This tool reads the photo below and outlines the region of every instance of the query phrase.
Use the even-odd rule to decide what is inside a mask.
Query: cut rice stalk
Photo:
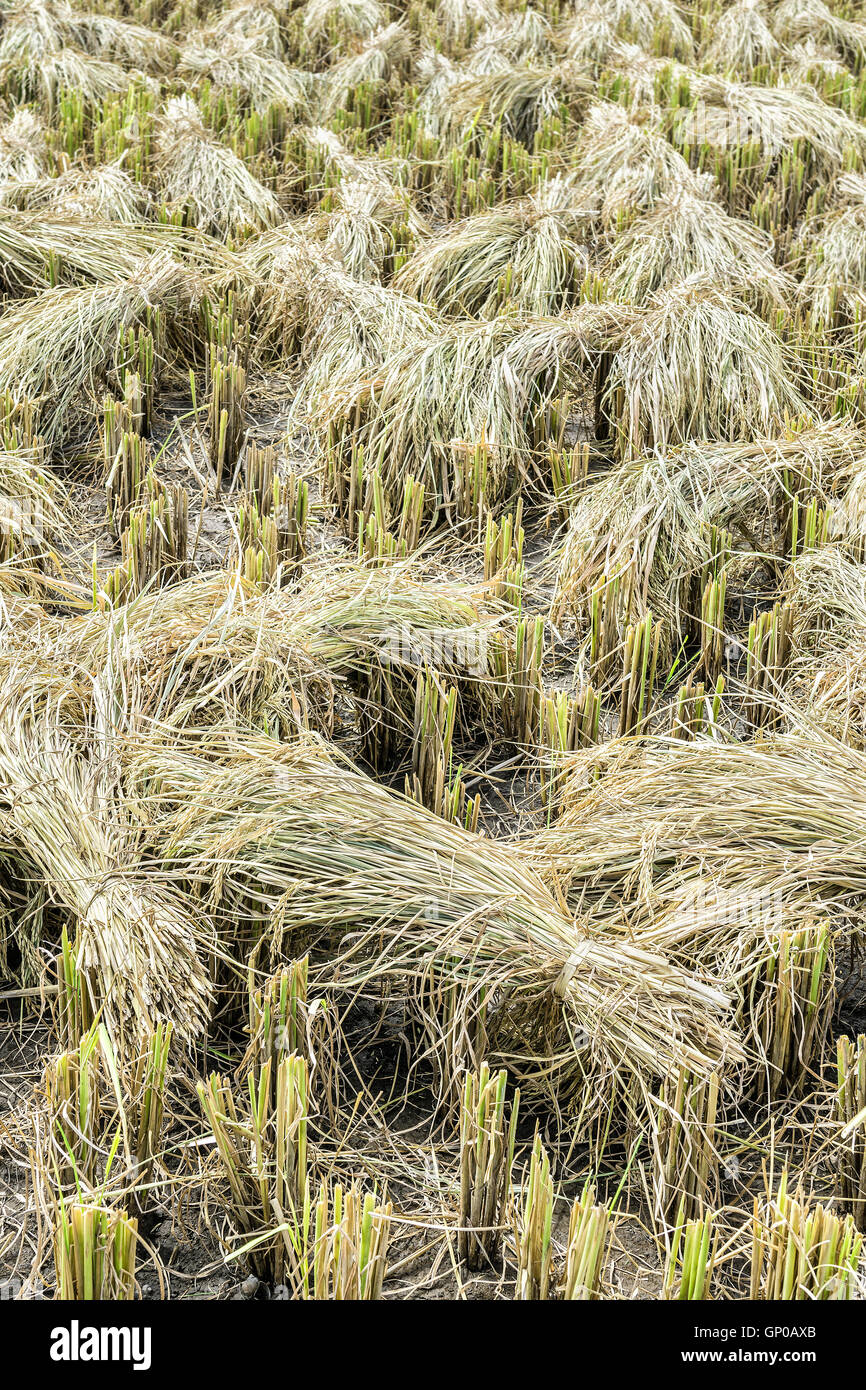
[[[538,742],[542,801],[545,806],[555,807],[564,778],[567,774],[567,761],[562,755],[590,746],[598,741],[601,703],[601,695],[590,684],[573,697],[563,690],[544,697],[541,709]]]
[[[129,326],[121,333],[116,358],[116,371],[119,385],[131,412],[133,428],[142,435],[149,436],[151,432],[157,377],[157,365],[165,352],[165,329],[164,316],[156,305],[148,315],[146,325]]]
[[[524,531],[522,524],[522,498],[515,513],[509,513],[498,522],[494,521],[492,514],[487,512],[487,529],[484,545],[484,578],[493,597],[518,610],[521,606],[521,598],[525,569],[523,561]]]
[[[624,643],[620,707],[619,737],[640,733],[649,714],[653,699],[661,633],[661,625],[653,622],[652,612],[648,612],[643,620],[636,626],[629,626]]]
[[[135,1299],[138,1223],[123,1211],[89,1201],[60,1201],[55,1219],[54,1254],[58,1296],[63,1300],[86,1301],[98,1300],[123,1301]]]
[[[61,952],[56,961],[57,993],[55,1016],[58,1038],[63,1052],[69,1053],[79,1048],[83,1038],[94,1022],[86,982],[80,972],[65,923],[61,937]]]
[[[381,1299],[383,1284],[387,1269],[387,1251],[390,1232],[392,1205],[369,1192],[362,1195],[354,1186],[344,1193],[341,1186],[336,1184],[330,1201],[324,1184],[315,1207],[312,1261],[314,1272],[313,1298],[320,1300],[347,1301],[375,1301]]]
[[[144,501],[149,470],[147,444],[140,434],[132,431],[131,411],[123,404],[106,397],[104,407],[103,455],[106,466],[106,496],[108,521],[115,535],[121,537],[130,523],[131,515]],[[130,428],[122,428],[127,420]]]
[[[276,1071],[281,1055],[294,1054],[308,1058],[311,1080],[317,1064],[313,1048],[314,1018],[322,1009],[321,1001],[308,1001],[309,958],[305,956],[282,968],[278,973],[267,978],[261,987],[254,987],[252,970],[248,996],[250,1041],[240,1069],[262,1072],[266,1063],[271,1062],[272,1104],[276,1101]]]
[[[519,1108],[519,1091],[514,1093],[510,1107],[506,1106],[507,1073],[503,1070],[493,1077],[485,1061],[477,1074],[466,1072],[460,1115],[460,1149],[461,1155],[459,1257],[471,1272],[491,1267],[497,1256],[501,1238],[505,1207],[510,1190],[516,1128]]]
[[[407,795],[445,819],[465,826],[472,831],[476,830],[480,809],[480,794],[467,806],[462,780],[462,766],[453,770],[453,741],[457,709],[458,691],[454,686],[445,691],[433,671],[419,672],[416,692],[415,725],[412,754],[413,773],[406,786]]]
[[[126,1104],[130,1141],[133,1146],[135,1179],[139,1204],[145,1206],[149,1195],[144,1191],[151,1183],[155,1161],[160,1152],[160,1137],[165,1109],[165,1097],[168,1062],[173,1030],[171,1022],[160,1022],[139,1056],[131,1077],[129,1099]]]
[[[812,922],[795,932],[782,931],[766,940],[764,958],[756,957],[753,977],[743,982],[740,1010],[744,1027],[754,1040],[757,1054],[764,1062],[755,1083],[772,1098],[781,1094],[797,1094],[818,1070],[835,1002],[832,938],[827,922]]]
[[[396,533],[389,530],[389,509],[385,500],[381,477],[378,471],[368,479],[367,496],[364,506],[356,515],[358,527],[358,558],[372,564],[383,564],[400,559],[404,560],[417,549],[422,531],[425,508],[425,488],[410,476],[405,481],[399,527]]]
[[[209,442],[210,463],[214,472],[216,493],[220,494],[224,477],[230,478],[243,444],[245,425],[244,399],[246,391],[246,372],[235,354],[227,355],[220,349],[211,353],[211,387],[208,406]]]
[[[102,594],[96,601],[113,607],[127,603],[152,585],[163,585],[183,580],[188,574],[188,494],[185,488],[178,486],[166,488],[150,470],[143,486],[145,506],[130,511],[127,526],[121,536],[122,563],[107,576]]]
[[[711,731],[717,726],[721,709],[721,702],[725,687],[725,677],[720,675],[711,697],[706,692],[703,683],[693,684],[692,677],[679,689],[672,712],[671,737],[686,740],[696,738],[706,731]]]
[[[763,1203],[756,1199],[754,1207],[750,1297],[754,1300],[850,1300],[862,1296],[862,1277],[859,1272],[862,1237],[857,1233],[851,1216],[840,1218],[821,1206],[810,1206],[801,1192],[792,1197],[788,1191],[788,1171],[782,1174],[776,1196]]]
[[[517,1279],[514,1298],[525,1301],[547,1300],[550,1295],[553,1250],[552,1241],[552,1226],[554,1206],[554,1187],[551,1175],[549,1157],[536,1130],[529,1167],[522,1220],[517,1232]]]
[[[791,632],[793,621],[793,610],[789,602],[755,614],[750,623],[747,644],[746,686],[749,693],[746,704],[746,712],[751,722],[757,727],[776,724],[780,718],[779,694],[786,679],[791,647]]]
[[[579,494],[587,482],[589,470],[590,449],[588,444],[577,444],[571,450],[551,449],[548,454],[552,490],[557,502],[560,516],[563,520],[567,520]]]
[[[277,1061],[269,1059],[261,1069],[249,1074],[246,1113],[239,1116],[229,1081],[215,1073],[197,1087],[202,1108],[215,1140],[222,1172],[229,1188],[229,1209],[238,1235],[246,1239],[242,1249],[258,1277],[278,1283],[296,1283],[304,1255],[292,1239],[292,1224],[299,1221],[309,1201],[309,1180],[307,1164],[308,1090],[306,1059],[292,1054]]]
[[[702,1217],[707,1204],[711,1204],[718,1198],[718,1157],[715,1141],[715,1129],[720,1087],[718,1074],[714,1073],[707,1079],[691,1077],[684,1068],[676,1076],[667,1078],[659,1095],[657,1111],[652,1133],[653,1155],[654,1216],[660,1230]]]
[[[602,1277],[608,1254],[610,1233],[610,1209],[596,1202],[596,1192],[592,1184],[587,1182],[580,1197],[573,1202],[570,1218],[563,1295],[565,1301],[593,1301],[602,1297]]]
[[[721,679],[720,670],[725,649],[725,631],[724,627],[727,578],[727,570],[722,566],[717,577],[708,579],[703,592],[701,608],[701,664],[708,677],[715,680]]]
[[[852,1217],[859,1231],[863,1231],[866,1220],[866,1037],[859,1035],[853,1044],[849,1037],[843,1035],[837,1039],[837,1083],[835,1095],[835,1117],[842,1128],[839,1146],[839,1185],[846,1209]]]
[[[293,473],[282,479],[274,471],[268,492],[259,488],[255,494],[247,496],[238,509],[237,525],[240,556],[246,579],[261,590],[271,584],[288,585],[297,580],[306,552],[306,529],[309,507],[309,489],[306,481]]]
[[[677,1216],[672,1241],[665,1263],[663,1297],[671,1300],[705,1301],[711,1298],[711,1289],[720,1232],[715,1224],[714,1214],[710,1212],[699,1218],[687,1219],[681,1209]]]
[[[541,671],[544,657],[544,644],[545,632],[543,619],[537,617],[533,619],[521,618],[517,621],[513,650],[507,649],[501,652],[501,677],[505,687],[502,713],[505,730],[512,740],[529,748],[536,742],[544,695]]]
[[[48,1152],[41,1155],[38,1170],[44,1177],[48,1191],[61,1193],[73,1189],[80,1193],[94,1190],[105,1174],[101,1144],[107,1128],[107,1118],[101,1112],[100,1039],[99,1026],[95,1023],[82,1038],[78,1047],[55,1058],[46,1067],[44,1078],[48,1131]]]

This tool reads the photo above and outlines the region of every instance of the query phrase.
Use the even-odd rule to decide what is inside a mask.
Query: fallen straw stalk
[[[17,296],[48,288],[55,282],[103,285],[134,278],[147,257],[160,251],[177,251],[184,249],[183,238],[175,228],[148,224],[128,225],[43,213],[24,212],[0,207],[0,257],[2,261],[2,282],[11,294]]]
[[[710,41],[704,52],[705,60],[727,72],[748,77],[756,67],[772,64],[781,54],[782,48],[768,24],[761,0],[739,0],[718,15],[711,32]]]
[[[553,617],[559,621],[571,615],[588,628],[593,592],[599,584],[621,574],[615,617],[620,640],[627,624],[643,617],[650,608],[666,628],[666,639],[687,637],[700,618],[703,589],[696,575],[717,578],[719,566],[728,553],[761,561],[772,555],[789,558],[787,533],[794,495],[811,490],[828,506],[835,490],[847,483],[853,492],[859,472],[859,432],[850,424],[832,423],[791,429],[779,438],[757,438],[737,443],[696,442],[627,462],[583,488],[573,503],[558,578]],[[721,548],[722,533],[730,533]]]
[[[50,570],[54,562],[53,544],[74,524],[69,496],[63,483],[44,466],[42,441],[28,430],[22,432],[16,424],[5,430],[0,446],[0,552],[4,564],[20,563]]]
[[[407,475],[423,483],[429,499],[457,516],[453,452],[485,444],[490,450],[485,499],[490,506],[502,499],[510,477],[532,477],[540,470],[547,443],[546,415],[566,397],[577,400],[591,382],[603,343],[633,311],[586,303],[562,318],[532,318],[504,315],[482,323],[459,321],[414,338],[376,363],[377,379],[374,392],[367,366],[360,373],[352,360],[334,361],[328,381],[316,373],[315,389],[304,388],[308,403],[302,415],[324,443],[337,437],[343,451],[363,445],[365,457],[378,463],[386,490],[398,504]]]
[[[39,620],[22,625],[7,647],[8,661],[35,678],[41,701],[62,686],[67,713],[76,702],[84,725],[97,710],[120,735],[159,727],[162,733],[217,724],[239,724],[286,735],[302,726],[332,735],[338,716],[378,743],[389,728],[400,746],[411,745],[418,671],[432,665],[448,682],[459,685],[465,710],[483,709],[491,719],[501,704],[500,668],[509,644],[506,615],[478,589],[451,581],[423,581],[412,567],[399,564],[372,568],[351,563],[309,567],[306,582],[296,589],[270,587],[263,592],[233,571],[206,574],[145,593],[114,609],[108,603],[83,617],[50,619],[40,610]],[[43,661],[57,672],[61,686],[45,685]]]
[[[506,1066],[521,1088],[542,1089],[595,1112],[600,1100],[589,1077],[619,1070],[645,1080],[683,1062],[701,1074],[739,1049],[717,1017],[727,1004],[720,993],[640,948],[586,937],[508,847],[473,835],[374,784],[309,737],[283,748],[264,738],[170,753],[150,743],[132,757],[136,779],[158,817],[161,853],[170,872],[182,874],[232,938],[237,915],[260,922],[259,956],[274,961],[319,943],[332,953],[327,967],[312,972],[321,993],[374,991],[387,984],[415,1026],[447,1084],[470,1050],[475,1024],[483,1013],[491,1063]],[[608,1005],[611,990],[618,998],[615,1012]]]
[[[373,97],[385,84],[405,71],[411,55],[411,39],[408,31],[401,23],[389,23],[359,44],[355,51],[340,59],[329,68],[322,84],[320,96],[320,111],[325,120],[333,119],[336,112],[348,106],[354,93],[360,88],[371,93]]]
[[[210,1005],[210,983],[198,948],[213,944],[204,918],[191,919],[180,894],[168,884],[155,882],[146,872],[138,850],[139,832],[128,809],[118,775],[108,759],[78,751],[64,732],[62,723],[46,715],[30,723],[20,706],[22,686],[15,700],[7,699],[0,759],[3,783],[0,811],[4,833],[25,865],[43,879],[49,895],[75,921],[75,966],[87,990],[90,1013],[100,1012],[121,1056],[154,1033],[161,1022],[172,1024],[179,1038],[189,1039],[202,1031]],[[14,671],[7,689],[16,687]]]
[[[803,1174],[803,1196],[772,1198],[757,1213],[755,1289],[810,1298],[864,1293],[855,1228],[866,1220],[865,1045],[833,1036],[866,944],[866,30],[857,0],[529,0],[420,0],[105,0],[98,14],[68,0],[0,0],[0,974],[22,1054],[3,1081],[0,1265],[31,1294],[62,1286],[148,1298],[144,1261],[174,1298],[218,1248],[235,1293],[261,1300],[726,1298],[748,1292],[748,1216],[760,1164]],[[138,1278],[125,1214],[143,1219]],[[652,1233],[656,1267],[628,1270]]]
[[[119,161],[84,169],[75,166],[53,178],[40,177],[37,169],[34,181],[21,185],[20,197],[26,210],[65,219],[75,225],[83,221],[98,225],[107,223],[122,224],[131,229],[134,242],[137,229],[141,228],[152,205],[148,191],[121,166],[122,154]],[[161,223],[158,231],[162,236],[163,228]]]
[[[160,190],[168,207],[185,215],[194,226],[225,238],[231,229],[244,228],[260,230],[283,221],[283,214],[274,194],[257,179],[239,156],[208,133],[203,125],[200,112],[190,95],[170,98],[158,120],[155,153]]]
[[[435,306],[443,313],[490,317],[507,302],[533,315],[553,315],[572,306],[590,263],[586,244],[591,236],[592,209],[582,202],[569,181],[556,176],[521,203],[484,212],[422,244],[400,271],[394,283],[401,289]]]
[[[50,289],[7,310],[0,320],[0,393],[8,392],[16,399],[26,395],[39,403],[39,430],[51,448],[60,447],[72,435],[93,432],[93,389],[110,369],[120,330],[145,321],[150,307],[156,303],[177,309],[189,293],[189,273],[180,263],[163,252],[141,262],[139,270],[129,278],[91,287],[60,287]]]
[[[712,199],[701,197],[692,189],[682,189],[656,201],[650,212],[633,220],[613,244],[608,261],[602,268],[609,294],[634,304],[649,304],[656,293],[673,289],[695,275],[706,276],[715,284],[726,286],[732,294],[743,298],[761,314],[786,307],[794,293],[794,283],[774,262],[772,241],[768,234],[730,215]]]
[[[635,107],[631,110],[612,102],[596,102],[590,107],[583,125],[577,155],[577,188],[579,192],[599,199],[602,222],[612,227],[623,214],[651,209],[657,200],[680,191],[705,192],[705,187],[682,156],[665,137],[658,125],[653,108]]]
[[[180,51],[177,73],[194,88],[203,82],[245,99],[251,109],[265,116],[276,107],[284,111],[287,121],[302,120],[308,115],[313,88],[313,75],[291,67],[277,56],[263,52],[255,41],[239,35],[224,35],[218,47],[212,46],[199,34],[193,34]]]
[[[377,0],[306,0],[303,9],[303,34],[307,40],[319,39],[332,42],[337,35],[341,45],[349,43],[352,38],[368,38],[383,25],[385,12]]]
[[[846,19],[836,14],[821,0],[782,0],[773,13],[773,31],[781,41],[792,44],[809,39],[824,44],[837,51],[840,57],[858,69],[866,58],[866,26],[862,21]]]
[[[584,107],[591,90],[590,80],[576,65],[567,60],[552,66],[517,67],[507,63],[496,63],[494,71],[464,74],[459,68],[451,81],[435,85],[429,96],[426,114],[439,129],[448,146],[461,148],[479,120],[486,126],[501,127],[517,142],[531,150],[537,133],[547,119],[563,108],[579,111]]]
[[[327,410],[327,389],[356,375],[374,374],[388,355],[427,335],[436,321],[430,311],[408,295],[349,274],[332,249],[319,245],[299,226],[287,224],[249,240],[238,255],[232,278],[240,277],[256,330],[252,346],[257,359],[282,361],[289,347],[302,348],[307,368],[293,412],[303,416]]]
[[[866,809],[856,792],[863,776],[862,753],[805,731],[754,744],[724,745],[714,740],[654,740],[639,748],[628,742],[570,755],[572,774],[563,781],[557,818],[531,844],[532,863],[567,898],[578,901],[595,931],[634,941],[643,949],[661,951],[687,968],[705,970],[738,1000],[737,1017],[753,1067],[741,1075],[741,1083],[763,1071],[801,1083],[811,1049],[818,1047],[832,1003],[832,974],[822,966],[836,944],[860,932],[860,905],[866,885],[860,851],[866,826]],[[816,949],[802,960],[802,979],[786,965],[784,988],[754,989],[781,951],[790,962],[790,949],[819,908],[831,934],[812,936]]]
[[[15,29],[6,28],[0,46],[0,69],[5,80],[14,84],[26,100],[36,99],[50,117],[55,117],[70,93],[82,106],[102,104],[112,96],[126,92],[131,84],[131,74],[118,63],[91,56],[70,45],[61,47],[38,45],[29,52],[6,56]]]
[[[866,292],[866,255],[863,250],[864,230],[866,226],[866,206],[856,204],[852,207],[832,209],[822,216],[810,220],[799,228],[797,250],[804,263],[799,293],[811,325],[819,332],[846,322],[856,323],[862,310],[863,297]]]
[[[588,13],[602,15],[616,32],[649,51],[681,58],[685,61],[694,55],[694,38],[688,22],[681,10],[672,0],[591,0],[591,5],[583,0],[578,9],[577,30],[581,18]]]
[[[612,421],[619,456],[625,459],[697,438],[733,442],[782,433],[784,417],[804,414],[808,405],[797,378],[797,363],[789,349],[767,324],[750,311],[742,296],[722,291],[712,279],[697,274],[669,289],[656,292],[643,317],[627,330],[612,360],[603,408]]]
[[[732,129],[736,130],[739,143],[758,145],[764,155],[778,158],[800,141],[808,152],[815,179],[828,179],[842,168],[853,150],[862,158],[866,150],[866,128],[852,116],[822,100],[816,91],[804,85],[763,85],[737,82],[715,74],[696,74],[689,79],[695,101],[679,109],[674,134],[677,142],[687,146],[702,142],[714,149],[725,149],[730,143]]]
[[[325,250],[335,254],[347,273],[358,280],[376,283],[386,278],[392,266],[397,266],[425,227],[415,211],[410,198],[400,188],[394,188],[386,177],[368,177],[365,169],[352,176],[347,172],[337,187],[328,192],[329,208],[315,216],[313,226],[328,230],[323,244]]]
[[[786,695],[799,708],[808,710],[811,719],[833,737],[862,750],[866,744],[863,691],[866,678],[866,624],[864,620],[866,570],[839,546],[831,546],[804,554],[788,569],[783,590],[792,617]],[[859,550],[859,541],[852,537],[852,546]]]

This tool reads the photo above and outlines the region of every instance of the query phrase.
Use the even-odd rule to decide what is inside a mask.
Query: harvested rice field
[[[357,1301],[810,1302],[866,1298],[866,121],[866,8],[852,0],[302,0],[0,0],[0,1298],[9,1303]]]

